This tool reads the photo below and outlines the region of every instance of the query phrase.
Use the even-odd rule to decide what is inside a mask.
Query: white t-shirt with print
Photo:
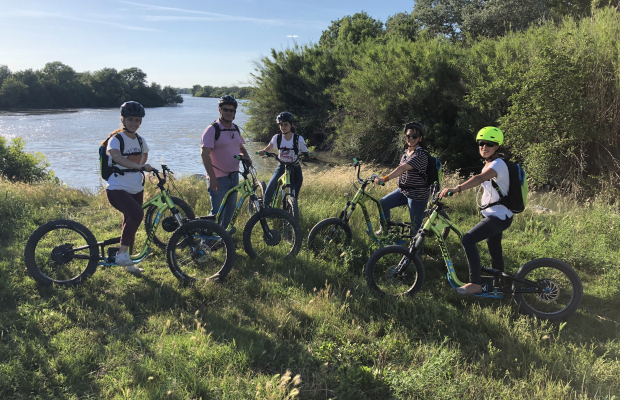
[[[279,153],[279,158],[284,162],[293,162],[297,160],[298,156],[296,156],[293,149],[294,139],[294,133],[290,140],[286,140],[284,134],[282,137]],[[309,152],[308,151],[304,138],[300,134],[298,141],[298,149],[299,153]],[[277,148],[277,141],[278,133],[272,137],[270,142],[276,150]]]
[[[503,196],[508,194],[510,183],[508,167],[507,166],[503,159],[499,158],[493,161],[487,166],[484,167],[482,173],[489,169],[493,169],[497,174],[497,178],[494,178]],[[513,214],[506,206],[497,204],[481,211],[482,215],[486,217],[493,216],[498,218],[504,220],[513,216]],[[484,189],[480,203],[481,206],[499,201],[500,197],[490,181],[486,181],[481,185]]]
[[[123,175],[111,174],[108,179],[106,189],[109,190],[123,190],[131,194],[140,193],[143,189],[142,182],[143,174],[136,172],[131,172]],[[141,153],[140,144],[137,138],[133,139],[129,138],[124,132],[121,132],[124,142],[124,154],[135,153]],[[134,162],[140,164],[143,155],[148,153],[149,149],[145,140],[141,135],[142,143],[142,155],[123,156]],[[116,149],[120,151],[120,142],[116,136],[113,136],[108,142],[106,153],[110,156],[110,149]],[[115,165],[120,169],[129,169],[119,165]],[[112,166],[112,158],[109,157],[109,165]]]

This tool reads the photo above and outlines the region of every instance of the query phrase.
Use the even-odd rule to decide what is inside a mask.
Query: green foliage
[[[409,13],[401,12],[389,17],[385,24],[385,33],[387,37],[392,36],[399,37],[411,40],[416,40],[420,27],[420,23]]]
[[[415,3],[412,15],[421,25],[424,30],[431,36],[435,36],[439,35],[447,37],[454,41],[458,40],[462,34],[461,28],[463,20],[462,12],[465,7],[471,3],[471,0],[418,0]]]
[[[459,103],[465,92],[460,73],[453,61],[463,56],[463,51],[442,39],[411,41],[400,39],[393,39],[384,44],[366,43],[353,60],[354,67],[334,91],[337,105],[341,107],[341,113],[333,122],[336,129],[335,149],[345,154],[353,154],[364,159],[376,159],[383,162],[392,162],[399,159],[404,145],[402,131],[406,122],[413,120],[421,121],[426,127],[425,141],[437,154],[443,153],[442,159],[460,165],[473,162],[477,156],[474,152],[463,152],[470,140],[471,133],[458,127]]]
[[[195,97],[204,97],[217,98],[221,97],[225,95],[231,95],[237,99],[247,99],[251,96],[252,88],[250,87],[240,87],[236,86],[228,87],[219,87],[194,85],[189,92]]]
[[[547,0],[474,0],[463,9],[462,18],[463,18],[461,28],[464,33],[474,36],[484,36],[491,37],[502,36],[511,31],[521,31],[526,29],[533,24],[543,22],[550,19],[552,16]]]
[[[42,181],[55,181],[54,172],[48,169],[49,163],[46,162],[45,157],[42,153],[36,153],[32,154],[24,152],[25,142],[22,138],[13,138],[7,146],[7,139],[0,135],[0,176],[14,182],[25,182],[30,183]]]
[[[412,14],[401,13],[389,18],[383,34],[373,19],[363,13],[336,21],[324,33],[320,45],[299,47],[278,51],[260,61],[254,74],[254,90],[249,108],[248,130],[259,140],[267,140],[278,130],[273,117],[286,109],[296,116],[303,135],[322,148],[332,148],[344,155],[389,162],[397,159],[402,147],[400,132],[408,120],[421,120],[427,128],[426,142],[450,167],[470,172],[478,168],[478,155],[473,143],[474,134],[483,126],[499,126],[506,135],[505,153],[525,164],[534,186],[550,184],[587,195],[604,189],[611,200],[620,194],[620,130],[620,82],[617,40],[620,35],[620,12],[613,8],[596,8],[590,19],[552,19],[549,10],[555,3],[514,0],[507,2],[456,0],[418,1]],[[456,41],[464,33],[467,40]]]
[[[332,22],[328,29],[323,32],[319,41],[319,45],[328,48],[334,48],[338,42],[356,45],[361,43],[369,39],[375,39],[384,34],[383,23],[369,16],[366,12],[363,11],[352,16],[347,16]]]
[[[104,68],[93,73],[89,72],[78,73],[72,68],[60,62],[51,62],[46,64],[42,70],[34,71],[30,69],[13,73],[5,66],[0,66],[0,108],[47,108],[90,107],[117,107],[123,102],[129,100],[137,101],[148,107],[156,107],[182,103],[182,97],[177,94],[175,89],[169,86],[163,88],[154,82],[147,86],[146,74],[138,68],[129,68],[119,72],[113,68]]]
[[[254,88],[247,111],[251,117],[245,127],[257,140],[269,141],[278,130],[275,118],[281,111],[289,111],[294,115],[296,130],[308,141],[313,144],[325,143],[333,131],[329,125],[330,111],[334,109],[331,97],[325,89],[338,82],[344,72],[339,68],[343,59],[347,57],[348,52],[346,46],[339,44],[333,51],[320,46],[310,46],[289,48],[279,52],[273,49],[271,56],[263,58],[252,75]]]
[[[518,35],[508,36],[498,41],[477,43],[472,48],[471,64],[464,68],[466,79],[470,84],[471,92],[466,101],[471,107],[488,113],[500,123],[500,127],[506,134],[506,144],[513,154],[525,162],[528,174],[536,184],[550,183],[575,189],[579,187],[592,190],[596,187],[615,186],[620,172],[616,162],[620,149],[617,119],[620,112],[620,82],[617,44],[612,38],[620,36],[620,13],[607,8],[596,13],[591,20],[576,21],[568,19],[558,27],[549,25]]]

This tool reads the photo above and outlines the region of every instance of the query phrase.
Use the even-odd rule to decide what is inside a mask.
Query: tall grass
[[[558,257],[574,266],[584,283],[585,295],[581,309],[566,321],[551,323],[520,315],[511,299],[487,300],[459,297],[449,290],[438,248],[429,240],[424,260],[428,275],[422,291],[413,298],[378,298],[366,288],[361,269],[374,248],[359,210],[353,215],[354,247],[335,261],[316,260],[304,246],[296,260],[269,265],[248,259],[242,249],[239,231],[235,236],[238,259],[226,282],[183,286],[169,273],[163,252],[156,249],[142,264],[146,274],[137,278],[115,267],[101,268],[84,285],[74,288],[41,288],[27,275],[22,256],[27,237],[37,226],[54,218],[72,218],[88,226],[99,240],[119,235],[121,215],[109,206],[102,191],[89,193],[51,185],[31,186],[0,181],[0,398],[193,398],[214,399],[525,398],[611,398],[620,396],[620,321],[618,211],[595,201],[583,206],[550,194],[534,200],[556,212],[537,213],[533,208],[516,217],[503,242],[508,269],[512,271],[535,257]],[[315,172],[306,168],[300,201],[304,234],[321,219],[337,215],[354,193],[352,167]],[[479,221],[473,191],[447,200],[450,217],[466,230]],[[209,208],[205,182],[184,178],[175,184],[199,216],[207,213]],[[467,280],[465,256],[454,255],[460,277]],[[363,166],[362,177],[385,172],[374,166]],[[394,189],[393,183],[374,189],[378,198]],[[400,209],[392,218],[405,220],[408,213]],[[458,242],[450,238],[450,251],[458,251]],[[490,261],[482,245],[483,262]],[[150,184],[146,193],[156,193]],[[244,213],[240,226],[249,218]]]

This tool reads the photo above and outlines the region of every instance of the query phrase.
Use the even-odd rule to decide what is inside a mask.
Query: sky
[[[79,72],[94,71],[107,67],[119,70],[136,66],[146,73],[148,82],[187,88],[196,84],[216,86],[249,85],[257,60],[270,55],[272,48],[280,50],[296,44],[304,45],[318,42],[322,33],[334,20],[363,11],[383,22],[390,16],[400,12],[412,12],[414,0],[321,0],[305,1],[283,0],[178,0],[174,1],[156,0],[123,1],[119,0],[68,0],[64,1],[44,0],[0,0],[0,65],[7,65],[11,71],[43,68],[47,62],[60,61]]]

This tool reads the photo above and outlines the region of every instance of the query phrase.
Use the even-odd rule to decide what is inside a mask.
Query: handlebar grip
[[[258,155],[259,153],[259,151],[256,151],[255,154]]]
[[[452,196],[455,194],[452,192],[447,192],[447,196]]]
[[[358,163],[358,160],[355,158],[353,158],[354,163]]]
[[[234,155],[233,157],[238,160],[241,160],[242,158],[242,157],[238,155]]]

